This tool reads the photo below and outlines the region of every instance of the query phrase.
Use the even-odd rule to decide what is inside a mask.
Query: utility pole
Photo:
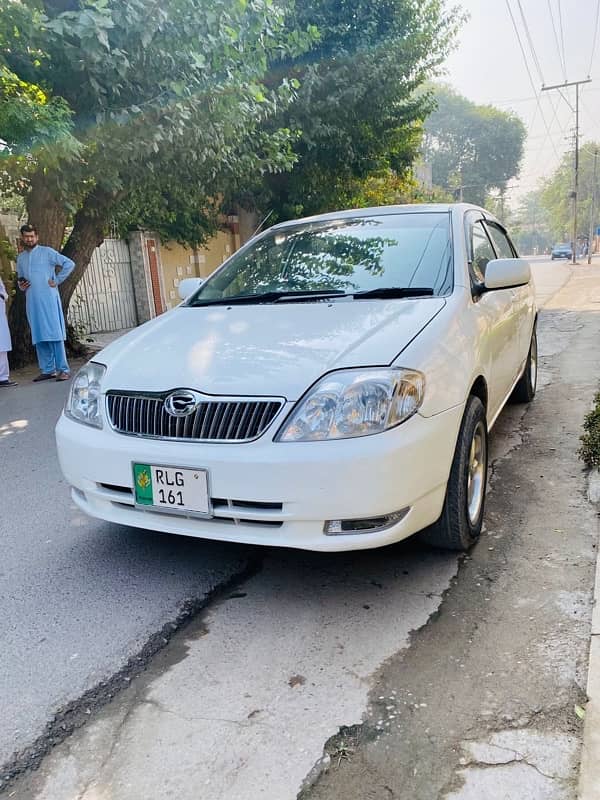
[[[584,80],[570,82],[549,86],[542,86],[542,91],[547,91],[555,89],[559,90],[572,86],[576,87],[575,127],[575,160],[574,189],[572,194],[573,200],[573,232],[572,255],[572,263],[576,265],[577,237],[577,207],[578,193],[579,171],[579,85],[591,82],[591,77]]]
[[[594,152],[594,160],[590,210],[588,244],[588,256],[587,263],[591,265],[592,255],[592,245],[594,229],[593,224],[594,224],[596,189],[596,181],[597,167],[598,151],[597,148]]]

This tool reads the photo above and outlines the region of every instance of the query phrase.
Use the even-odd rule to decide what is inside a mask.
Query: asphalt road
[[[0,527],[3,555],[0,567],[0,675],[0,764],[39,737],[53,713],[117,671],[163,626],[176,618],[186,603],[200,600],[248,565],[248,549],[131,530],[88,519],[75,508],[59,470],[54,443],[54,427],[67,395],[67,385],[53,382],[33,384],[30,376],[15,375],[20,386],[0,392],[0,484],[3,488]]]
[[[373,603],[373,587],[392,587],[376,601],[387,612],[364,628],[354,656],[356,683],[345,692],[346,700],[338,720],[359,719],[364,703],[364,683],[377,666],[410,642],[410,632],[421,628],[438,608],[459,567],[457,556],[426,551],[411,543],[400,545],[391,561],[390,551],[326,556],[225,545],[122,528],[86,518],[73,505],[58,469],[52,433],[68,388],[58,383],[31,384],[30,375],[15,375],[21,385],[0,395],[0,484],[5,488],[0,526],[4,555],[0,569],[0,640],[3,645],[0,657],[0,763],[19,765],[35,764],[36,752],[27,749],[37,740],[39,752],[61,737],[53,721],[58,710],[68,708],[92,716],[104,700],[102,683],[111,695],[137,672],[177,625],[179,617],[215,600],[214,591],[222,590],[221,600],[251,573],[260,596],[253,618],[281,601],[282,587],[295,586],[286,595],[282,610],[288,625],[309,615],[308,597],[325,608],[317,626],[301,634],[319,642],[314,657],[325,651],[332,666],[339,665],[340,645],[351,637],[362,609]],[[233,617],[220,630],[219,644],[235,658],[235,641],[258,652],[277,647],[271,636],[253,630],[252,643],[243,636],[244,622]],[[570,265],[534,260],[534,275],[541,303],[551,298],[570,277]],[[513,408],[502,415],[492,442],[496,459],[512,448],[519,415]],[[331,719],[317,716],[306,724],[321,725],[323,736],[331,729]],[[327,690],[311,706],[320,711],[327,704]],[[392,588],[398,570],[403,576],[401,587]],[[394,636],[389,635],[391,620],[395,620]],[[77,702],[90,690],[85,703]]]

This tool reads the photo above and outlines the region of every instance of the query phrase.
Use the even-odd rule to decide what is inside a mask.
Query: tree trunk
[[[77,285],[85,273],[95,249],[104,242],[104,233],[110,209],[114,201],[113,197],[100,190],[95,190],[86,199],[85,203],[75,216],[74,226],[63,250],[63,254],[75,262],[75,268],[67,280],[61,285],[60,290],[63,307],[66,314],[72,296]]]
[[[60,293],[65,319],[67,320],[70,301],[77,286],[84,274],[90,262],[95,249],[103,243],[105,236],[105,230],[111,207],[119,199],[97,188],[86,199],[83,206],[76,214],[73,229],[63,250],[63,254],[75,262],[75,268],[69,277],[60,287]],[[76,333],[71,326],[67,324],[67,349],[70,354],[77,357],[83,356],[87,353],[85,347],[78,339]]]
[[[12,351],[9,355],[9,360],[12,368],[20,368],[35,361],[35,350],[31,341],[31,334],[25,311],[25,293],[18,289],[17,290],[8,311],[8,319],[12,343]]]
[[[44,175],[36,172],[32,178],[30,191],[26,203],[29,223],[35,226],[38,232],[40,244],[59,250],[62,246],[68,216],[63,202],[58,193],[54,191]]]
[[[237,204],[235,208],[239,223],[240,244],[243,245],[251,238],[261,222],[258,210],[249,210],[240,204]]]

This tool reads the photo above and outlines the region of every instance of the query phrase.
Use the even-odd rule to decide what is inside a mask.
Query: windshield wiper
[[[345,295],[343,290],[310,290],[288,291],[275,291],[246,295],[237,295],[227,298],[209,299],[204,302],[200,296],[192,305],[194,307],[221,305],[272,303],[282,300],[299,300],[309,297],[328,297],[341,296]]]
[[[434,289],[430,287],[380,287],[375,289],[356,292],[352,294],[354,299],[405,298],[427,296],[434,296]]]

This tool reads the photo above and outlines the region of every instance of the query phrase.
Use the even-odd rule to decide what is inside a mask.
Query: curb
[[[595,579],[587,686],[588,701],[586,705],[582,754],[579,783],[578,800],[597,800],[600,796],[600,559],[598,552],[600,545],[600,540],[597,544],[597,555]],[[600,507],[600,471],[596,470],[589,475],[588,492],[589,502]]]

